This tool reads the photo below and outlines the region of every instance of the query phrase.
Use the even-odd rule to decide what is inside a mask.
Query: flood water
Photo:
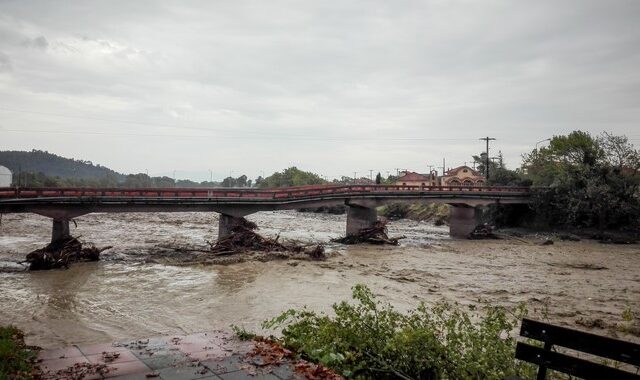
[[[155,263],[154,254],[164,246],[205,246],[217,236],[217,213],[93,214],[77,218],[77,227],[72,226],[72,234],[100,246],[112,245],[100,262],[75,264],[70,269],[38,272],[0,272],[0,324],[14,324],[27,331],[27,342],[47,348],[160,335],[183,334],[215,329],[225,329],[233,324],[256,330],[262,321],[290,308],[306,305],[315,310],[329,310],[331,303],[350,297],[350,288],[357,283],[366,283],[382,299],[402,309],[414,307],[421,301],[432,303],[442,299],[467,305],[486,302],[509,306],[525,301],[533,315],[547,314],[551,321],[578,328],[575,321],[602,319],[609,327],[621,322],[624,309],[640,310],[640,247],[636,245],[604,245],[593,241],[561,242],[547,246],[538,245],[542,237],[528,236],[523,239],[485,241],[451,240],[447,228],[407,220],[395,221],[389,225],[390,235],[406,235],[400,247],[360,246],[342,246],[328,242],[344,233],[346,216],[287,212],[260,212],[247,218],[257,223],[263,235],[311,243],[324,242],[332,256],[326,261],[279,260],[266,262],[250,261],[227,265],[208,265],[175,266]],[[30,251],[46,244],[50,238],[51,219],[29,214],[21,215],[3,215],[0,227],[0,261],[6,270],[14,267]],[[612,328],[601,333],[614,334]],[[633,335],[624,338],[639,341]]]

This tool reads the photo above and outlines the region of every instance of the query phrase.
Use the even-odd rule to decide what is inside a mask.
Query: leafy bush
[[[506,376],[515,375],[532,378],[535,370],[531,365],[515,360],[515,339],[511,336],[511,332],[526,312],[521,306],[517,313],[509,317],[505,309],[496,307],[488,307],[482,315],[471,315],[457,307],[446,303],[440,303],[430,308],[423,304],[405,314],[398,312],[392,306],[380,303],[365,285],[356,285],[353,289],[354,305],[344,301],[333,306],[335,317],[306,310],[290,310],[271,320],[264,322],[263,328],[282,328],[282,343],[310,360],[332,368],[347,378],[372,379],[502,379]]]
[[[585,132],[575,131],[565,136],[553,136],[548,147],[533,151],[524,157],[523,165],[534,186],[544,187],[533,193],[532,207],[541,220],[550,226],[581,227],[607,229],[624,229],[636,232],[640,230],[640,153],[625,136],[616,136],[605,133],[598,137],[594,137]]]
[[[12,326],[4,327],[0,326],[0,379],[30,379],[32,376],[33,364],[36,358],[36,352],[25,346],[24,342],[23,333],[17,328]]]
[[[394,203],[390,203],[378,209],[379,214],[391,219],[408,219],[420,221],[432,221],[437,225],[441,225],[446,224],[449,214],[449,206],[445,204],[430,203],[424,204],[420,203],[414,204]]]

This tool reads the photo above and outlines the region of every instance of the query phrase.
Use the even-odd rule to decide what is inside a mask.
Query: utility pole
[[[354,171],[354,178],[353,176],[354,180],[353,182],[355,185],[356,181],[357,172]]]
[[[369,172],[370,170],[370,181],[373,181],[372,176],[373,169],[372,171],[370,168]]]
[[[489,151],[489,141],[494,140],[496,140],[496,138],[492,138],[487,136],[488,137],[481,138],[478,140],[484,140],[486,143],[486,163],[485,174],[487,181],[489,178],[489,172],[490,172],[489,168],[490,164]]]
[[[445,175],[446,167],[446,163],[445,158],[443,158],[442,165],[442,173],[443,177]]]

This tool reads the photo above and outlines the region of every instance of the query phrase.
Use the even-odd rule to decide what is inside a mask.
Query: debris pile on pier
[[[244,218],[240,218],[239,222],[231,229],[231,235],[220,239],[214,243],[210,243],[210,252],[217,256],[230,255],[241,252],[249,251],[260,252],[281,252],[304,253],[310,256],[312,259],[319,260],[326,258],[324,248],[321,244],[311,248],[305,248],[304,246],[292,244],[287,245],[279,242],[279,235],[274,239],[265,238],[254,231],[258,229],[256,224]]]
[[[394,245],[399,245],[399,240],[405,238],[404,236],[391,238],[388,236],[387,223],[386,221],[376,221],[372,227],[361,229],[357,234],[351,235],[347,235],[346,237],[335,239],[332,241],[344,244],[351,244],[368,243],[381,245],[385,244]]]
[[[26,256],[26,260],[30,265],[29,270],[43,270],[59,268],[68,268],[71,263],[85,261],[99,261],[100,253],[113,247],[110,246],[102,248],[98,248],[92,244],[85,246],[75,237],[69,237],[50,243],[45,247],[33,251]]]
[[[477,240],[486,239],[500,239],[493,231],[493,227],[487,224],[482,224],[475,227],[473,231],[468,235],[469,239]]]

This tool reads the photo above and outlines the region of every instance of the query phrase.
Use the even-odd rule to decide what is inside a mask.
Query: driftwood
[[[397,245],[399,244],[399,240],[405,238],[404,236],[391,238],[387,235],[388,232],[385,221],[376,221],[372,227],[361,229],[356,235],[349,235],[345,237],[331,240],[343,244],[351,244],[368,243],[382,245],[382,244]]]
[[[490,225],[486,224],[482,224],[475,227],[473,231],[468,235],[469,239],[479,240],[482,239],[500,239],[495,233],[494,235],[493,229]]]
[[[60,240],[51,243],[45,247],[33,251],[26,256],[26,260],[30,265],[29,270],[43,270],[59,268],[68,268],[71,263],[85,261],[99,261],[100,253],[113,247],[110,246],[102,248],[98,248],[91,244],[87,247],[83,247],[81,242],[76,237],[70,237],[65,239]]]
[[[233,227],[230,235],[210,244],[210,248],[209,252],[217,256],[231,255],[236,253],[248,251],[257,252],[282,252],[305,253],[315,260],[320,260],[326,258],[324,247],[322,245],[318,245],[311,249],[305,249],[304,246],[292,244],[288,245],[278,242],[279,236],[274,239],[265,238],[254,231],[258,229],[256,224],[242,217],[237,225]]]

